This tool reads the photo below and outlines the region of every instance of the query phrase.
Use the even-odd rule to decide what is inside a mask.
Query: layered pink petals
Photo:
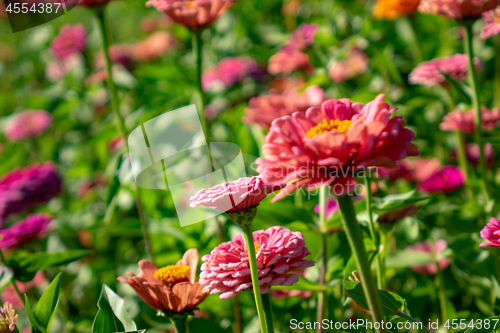
[[[411,266],[411,269],[421,274],[430,275],[435,275],[437,272],[437,267],[436,263],[432,263],[425,265],[415,265]],[[409,246],[405,249],[412,251],[422,252],[432,254],[431,242],[425,241],[416,244],[412,246]],[[438,240],[434,242],[434,251],[437,257],[440,257],[441,253],[447,249],[447,242],[444,240]],[[451,258],[439,258],[439,269],[443,270],[447,268],[451,262]]]
[[[480,234],[481,238],[482,238],[488,241],[484,242],[479,245],[481,247],[500,247],[500,221],[496,218],[492,217],[489,221],[487,225],[481,230]]]
[[[191,197],[190,207],[194,208],[200,204],[209,208],[224,212],[242,211],[257,206],[266,196],[275,191],[282,189],[284,185],[273,185],[267,184],[259,177],[254,176],[241,178],[236,181],[215,186],[207,190],[205,189],[200,190],[195,196]]]
[[[490,11],[485,12],[482,14],[483,20],[484,20],[486,25],[485,26],[482,30],[480,36],[480,37],[485,39],[491,37],[500,33],[500,6]]]
[[[474,18],[479,16],[484,12],[492,9],[499,5],[500,5],[500,0],[421,0],[418,10],[423,13],[442,15],[451,19],[459,20],[469,18]]]
[[[308,267],[313,266],[315,262],[303,259],[310,253],[305,244],[302,234],[277,226],[253,232],[253,237],[255,241],[259,282],[262,294],[269,292],[269,287],[281,285],[291,286],[298,281],[298,276]],[[221,294],[220,299],[232,298],[242,291],[252,288],[248,254],[242,235],[238,234],[231,241],[221,244],[212,250],[210,254],[203,256],[200,277],[200,284],[205,285],[204,290]]]
[[[256,162],[258,166],[257,170],[265,181],[272,184],[288,183],[288,186],[272,200],[278,200],[302,187],[311,190],[322,185],[338,185],[342,188],[353,188],[353,174],[368,167],[380,166],[395,168],[397,161],[408,156],[418,155],[418,149],[412,142],[415,133],[405,127],[405,122],[401,116],[391,116],[394,111],[387,103],[383,102],[384,95],[379,95],[375,100],[367,104],[355,103],[347,99],[325,101],[322,106],[309,108],[305,115],[299,112],[275,120],[266,139],[264,151],[267,157],[258,158]],[[307,138],[308,131],[324,121],[351,121],[352,125],[345,132],[334,130]]]
[[[475,110],[468,110],[463,112],[457,109],[444,116],[443,121],[440,125],[440,129],[444,131],[455,131],[457,130],[467,134],[472,134],[475,130]],[[486,107],[482,107],[482,128],[486,130],[492,130],[496,128],[500,122],[500,108],[495,108],[490,110]]]
[[[432,193],[437,192],[443,192],[448,193],[454,191],[454,190],[463,186],[465,180],[465,176],[463,172],[460,168],[448,165],[441,170],[435,173],[427,179],[418,185],[419,189],[423,190],[423,191]]]
[[[13,116],[8,122],[5,127],[4,134],[9,141],[16,142],[27,139],[38,137],[49,129],[52,123],[52,115],[48,112],[44,110],[26,110]]]

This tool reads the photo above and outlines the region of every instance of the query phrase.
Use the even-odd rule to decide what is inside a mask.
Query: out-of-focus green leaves
[[[326,286],[321,286],[320,284],[312,282],[308,280],[302,276],[299,276],[299,281],[291,286],[277,286],[273,287],[273,289],[282,290],[294,290],[313,291],[320,291],[325,290]]]
[[[285,226],[289,223],[297,221],[301,221],[308,224],[314,224],[314,221],[312,217],[312,213],[310,211],[303,208],[296,207],[293,203],[286,201],[280,201],[273,203],[267,201],[260,203],[257,215],[254,221],[268,225],[276,225],[276,224]]]
[[[396,315],[400,311],[405,311],[405,303],[404,299],[397,294],[381,290],[378,290],[382,307],[384,312],[386,316],[392,315]],[[345,287],[347,295],[355,301],[357,305],[366,310],[369,310],[367,302],[361,284],[357,282],[347,280],[343,282]]]
[[[382,198],[374,198],[373,206],[373,210],[378,213],[391,210],[400,208],[428,199],[428,197],[414,197],[417,191],[413,190],[412,191],[405,193],[400,194],[388,195]]]
[[[51,320],[57,305],[59,298],[60,279],[61,273],[59,273],[54,279],[45,291],[33,310],[32,310],[27,296],[25,296],[25,300],[28,317],[33,329],[38,330],[44,333],[48,332]]]
[[[94,320],[92,328],[92,333],[126,332],[137,332],[137,328],[135,323],[125,310],[124,305],[124,301],[106,285],[103,285],[100,297],[98,301],[98,305],[99,309]]]

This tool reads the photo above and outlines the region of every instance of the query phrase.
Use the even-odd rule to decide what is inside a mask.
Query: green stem
[[[193,49],[194,55],[196,59],[196,85],[198,96],[198,103],[197,107],[202,126],[203,131],[207,142],[210,142],[210,132],[207,126],[207,121],[205,115],[205,96],[202,85],[202,71],[203,49],[203,40],[201,35],[203,31],[197,30],[193,32]]]
[[[260,323],[262,333],[268,333],[267,324],[265,313],[263,306],[262,297],[260,290],[260,286],[257,266],[255,249],[253,236],[251,226],[250,224],[246,225],[243,225],[242,228],[244,235],[248,253],[249,259],[249,263],[253,288],[254,295],[256,306],[256,308]]]
[[[442,317],[442,321],[445,322],[449,319],[447,311],[447,300],[446,293],[443,276],[442,271],[439,264],[439,259],[436,252],[435,248],[435,244],[431,237],[429,239],[430,247],[433,260],[436,266],[437,270],[438,295],[440,303]]]
[[[455,133],[457,142],[457,152],[458,162],[460,167],[463,171],[465,175],[465,186],[468,197],[471,198],[473,197],[472,192],[470,188],[470,176],[467,158],[466,153],[464,136],[462,132],[456,129]]]
[[[183,316],[183,317],[174,318],[170,318],[176,332],[177,333],[188,333],[189,331],[187,321],[187,316]]]
[[[362,232],[357,220],[352,198],[347,195],[337,197],[337,198],[345,232],[351,249],[356,261],[364,292],[372,318],[373,322],[377,323],[381,323],[384,318],[384,316],[380,302],[378,291],[372,275],[370,266],[363,240]],[[377,333],[383,332],[386,330],[380,329],[376,329]]]
[[[321,186],[319,190],[319,203],[320,207],[319,220],[319,226],[321,234],[322,257],[322,261],[320,271],[320,278],[319,282],[321,286],[325,285],[326,280],[327,258],[328,253],[327,252],[328,247],[327,240],[327,231],[325,230],[326,210],[326,186]],[[318,292],[317,322],[322,323],[326,313],[327,309],[327,294],[326,290]],[[322,325],[319,326],[318,332],[323,332]]]
[[[398,317],[404,318],[410,321],[415,323],[419,323],[422,324],[422,330],[428,333],[430,333],[430,332],[426,326],[421,322],[407,314],[401,311],[400,310],[397,314]]]
[[[12,278],[10,282],[12,285],[19,298],[25,306],[25,299],[23,295],[18,288],[14,278]],[[0,258],[2,262],[5,267],[9,267],[5,258],[2,250],[0,248]]]
[[[268,332],[270,333],[274,333],[274,327],[272,311],[271,296],[270,298],[271,292],[262,295],[263,305],[265,313],[267,325]]]
[[[472,94],[472,99],[473,107],[475,110],[476,115],[475,120],[475,140],[479,147],[480,156],[479,157],[479,168],[482,190],[486,200],[488,203],[490,201],[490,197],[487,182],[487,172],[482,135],[482,118],[481,109],[479,101],[479,97],[477,77],[476,71],[474,65],[473,39],[472,24],[465,24],[466,37],[464,40],[464,46],[466,53],[468,56],[468,73]]]
[[[370,176],[365,176],[365,184],[367,196],[366,199],[366,208],[368,213],[369,219],[369,227],[372,240],[375,245],[377,253],[377,273],[378,289],[384,290],[385,284],[383,273],[383,263],[382,254],[380,250],[380,244],[378,232],[375,229],[375,224],[373,220],[372,203],[371,180]]]
[[[414,55],[415,64],[420,64],[423,60],[423,59],[420,42],[419,42],[417,34],[417,30],[416,27],[418,27],[418,22],[416,22],[417,15],[410,15],[408,18],[404,17],[400,18],[403,20],[407,20],[410,28],[411,36],[413,41],[413,45],[411,45]]]
[[[102,40],[102,47],[104,55],[107,74],[107,86],[109,91],[112,111],[114,112],[118,129],[125,140],[129,134],[125,126],[124,120],[119,110],[119,105],[116,87],[114,83],[112,69],[112,64],[109,53],[108,29],[107,27],[105,15],[105,7],[100,7],[95,11]],[[147,228],[144,212],[142,207],[139,188],[134,182],[137,210],[145,244],[145,248],[149,258],[154,260],[151,244]],[[128,145],[126,145],[127,152],[129,153],[128,149]]]

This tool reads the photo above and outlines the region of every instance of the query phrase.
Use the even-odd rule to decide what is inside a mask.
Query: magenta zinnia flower
[[[453,131],[457,130],[467,134],[472,134],[475,130],[475,110],[468,110],[463,112],[457,109],[451,112],[450,112],[444,116],[443,121],[440,125],[440,129],[444,131]],[[496,128],[500,122],[500,108],[489,109],[485,107],[482,107],[482,128],[486,130],[492,130]]]
[[[288,45],[283,47],[275,54],[269,59],[268,68],[268,72],[273,75],[276,75],[281,73],[287,75],[291,74],[291,72],[298,70],[302,70],[308,72],[313,70],[313,68],[309,61],[309,56],[300,50]]]
[[[26,139],[34,138],[39,136],[48,130],[52,123],[52,115],[48,112],[44,110],[26,110],[13,116],[8,122],[5,127],[4,134],[9,141],[16,142]]]
[[[432,193],[435,192],[443,192],[448,193],[453,191],[458,188],[462,187],[464,183],[465,177],[463,172],[460,168],[448,165],[439,171],[430,176],[430,177],[419,184],[418,186],[421,190]]]
[[[58,58],[63,59],[70,55],[77,53],[83,52],[85,48],[86,44],[86,32],[85,27],[81,24],[77,24],[73,25],[64,25],[61,29],[59,35],[54,38],[51,43],[51,49],[53,54]]]
[[[484,28],[483,28],[481,32],[480,37],[485,39],[491,37],[500,33],[500,6],[490,11],[484,12],[482,15],[484,20],[486,24]]]
[[[273,121],[278,118],[297,112],[305,113],[308,108],[312,106],[320,106],[325,99],[324,92],[320,87],[312,85],[306,88],[303,93],[299,92],[294,88],[279,94],[276,90],[271,90],[269,94],[251,98],[249,102],[249,106],[245,111],[245,115],[243,119],[244,123],[254,123],[259,125],[266,130],[270,128]]]
[[[253,176],[241,178],[235,181],[215,186],[207,190],[205,189],[200,190],[195,196],[191,197],[190,207],[194,208],[200,204],[209,208],[228,213],[246,210],[258,206],[261,201],[268,195],[273,192],[284,188],[280,185],[267,185],[261,178]]]
[[[479,245],[481,247],[500,247],[500,221],[496,218],[492,217],[489,221],[487,225],[481,230],[480,235],[483,239],[487,240],[487,242],[484,242]]]
[[[23,169],[16,169],[5,175],[0,180],[0,226],[3,222],[4,218],[11,214],[18,213],[28,210],[36,206],[47,202],[61,193],[62,185],[62,180],[54,164],[50,162],[46,162],[41,164],[36,164]]]
[[[408,78],[410,83],[422,85],[429,87],[438,84],[444,84],[446,80],[444,74],[448,75],[452,78],[459,81],[466,79],[468,70],[468,56],[464,54],[456,54],[451,56],[432,59],[432,60],[423,62],[413,69]],[[479,59],[475,57],[474,60],[474,65],[476,69],[480,69],[482,65]]]
[[[258,166],[257,170],[265,181],[272,184],[288,183],[287,187],[272,200],[278,200],[304,186],[308,191],[325,184],[331,185],[336,195],[344,195],[354,189],[353,174],[368,167],[380,166],[396,168],[396,162],[408,156],[419,155],[418,149],[412,141],[415,133],[406,128],[402,116],[391,116],[395,110],[383,101],[385,95],[379,95],[376,99],[366,105],[345,99],[338,100],[332,99],[325,101],[321,106],[308,109],[305,115],[299,112],[277,119],[273,123],[263,148],[267,156],[256,160]],[[337,183],[341,188],[336,188]]]
[[[418,273],[428,275],[435,275],[437,272],[437,267],[436,263],[432,263],[425,265],[414,265],[410,267],[413,270]],[[423,252],[427,253],[432,254],[431,246],[429,241],[425,241],[423,242],[419,242],[412,246],[409,246],[405,249],[412,251]],[[439,258],[442,252],[447,249],[447,242],[444,240],[438,240],[434,242],[434,247],[436,255]],[[445,257],[439,259],[439,267],[442,271],[447,268],[451,262],[450,258]]]
[[[288,44],[292,47],[299,50],[303,50],[314,43],[314,36],[316,32],[317,28],[317,24],[309,24],[303,23],[294,31],[290,37]]]
[[[53,217],[47,214],[31,214],[25,219],[17,222],[5,229],[0,230],[1,239],[0,240],[0,248],[5,249],[16,248],[33,240],[41,238],[46,235],[49,223],[52,221]]]
[[[418,10],[423,13],[441,15],[451,19],[462,20],[460,19],[474,18],[479,16],[484,12],[492,9],[499,5],[500,5],[500,0],[421,0]]]
[[[269,293],[269,287],[281,285],[291,286],[299,280],[297,274],[314,265],[313,261],[303,259],[310,253],[305,244],[302,234],[298,232],[293,232],[278,225],[267,229],[253,232],[255,243],[259,281],[261,293]],[[209,255],[202,257],[203,263],[201,267],[200,284],[205,285],[204,289],[212,294],[221,292],[220,299],[232,298],[240,292],[251,288],[252,286],[249,264],[249,256],[242,235],[238,234],[231,241],[223,243],[214,248]]]

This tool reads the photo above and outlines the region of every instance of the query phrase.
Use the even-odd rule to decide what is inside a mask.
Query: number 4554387
[[[460,319],[446,320],[444,327],[455,330],[458,329],[476,328],[483,329],[496,329],[498,323],[500,319],[496,318],[487,319],[481,320],[482,319],[472,320]]]
[[[5,10],[9,13],[30,13],[28,12],[37,13],[50,13],[54,12],[57,13],[60,8],[61,3],[54,3],[56,4],[48,3],[35,3],[31,5],[27,3],[10,3]]]

